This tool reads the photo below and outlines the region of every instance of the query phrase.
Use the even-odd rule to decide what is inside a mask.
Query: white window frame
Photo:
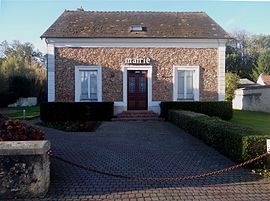
[[[123,104],[126,108],[127,107],[128,101],[127,83],[128,79],[128,71],[131,70],[146,70],[147,72],[147,79],[148,84],[147,88],[148,92],[147,96],[148,100],[148,109],[153,105],[152,98],[152,65],[124,65],[123,67],[122,65],[123,79]],[[116,105],[119,105],[119,103],[116,103]]]
[[[183,99],[179,100],[178,97],[178,71],[194,71],[193,78],[194,97],[194,101],[199,101],[200,97],[200,88],[199,90],[200,82],[200,70],[199,66],[173,66],[173,101],[190,101],[187,99]]]
[[[102,67],[100,66],[75,66],[75,102],[96,102],[92,100],[82,100],[80,99],[81,91],[81,78],[80,71],[97,71],[97,100],[98,102],[102,102]]]

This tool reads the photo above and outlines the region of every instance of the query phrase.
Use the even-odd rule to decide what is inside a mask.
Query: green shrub
[[[210,117],[206,115],[201,114],[188,111],[169,110],[169,120],[184,130],[203,141],[208,145],[214,148],[234,161],[238,162],[242,162],[257,156],[266,152],[266,140],[267,136],[260,136],[258,131],[251,128],[246,127],[231,123],[220,119],[216,117]],[[253,163],[251,167],[255,167],[261,169],[266,169],[266,157],[265,159]]]
[[[235,91],[238,87],[238,80],[240,79],[238,75],[235,73],[228,72],[227,74],[226,72],[226,76],[225,81],[226,79],[225,86],[225,92],[226,90],[225,96],[225,100],[227,101],[231,101],[233,100]]]
[[[171,109],[178,109],[191,111],[205,114],[209,116],[215,116],[220,118],[224,120],[229,120],[232,118],[233,114],[232,104],[233,103],[224,101],[206,102],[197,102],[191,101],[187,102],[185,101],[181,102],[177,101],[172,101],[174,102],[161,102],[160,106],[161,110],[161,112],[160,116],[168,120],[168,111]]]
[[[13,92],[3,92],[1,93],[0,94],[0,107],[6,107],[10,104],[15,103],[18,98],[18,96]]]
[[[245,161],[251,158],[259,155],[265,152],[267,148],[266,143],[266,139],[269,139],[270,137],[266,135],[265,136],[261,135],[259,136],[246,136],[242,138],[243,146],[243,151],[242,158],[243,156],[243,161]],[[269,162],[266,157],[261,160],[254,162],[252,167],[256,167],[262,169],[269,169]],[[268,157],[269,159],[269,156]]]
[[[110,120],[113,116],[113,109],[114,105],[113,102],[49,102],[47,103],[42,103],[40,107],[40,116],[41,120],[46,122],[61,121],[103,121]]]

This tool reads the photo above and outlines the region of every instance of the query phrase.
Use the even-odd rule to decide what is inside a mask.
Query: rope
[[[215,175],[224,173],[244,166],[253,162],[261,159],[265,157],[270,154],[270,153],[267,152],[256,157],[239,164],[233,166],[218,170],[216,170],[204,173],[197,175],[179,177],[169,178],[149,177],[133,177],[117,174],[116,174],[109,172],[100,171],[96,169],[89,167],[84,166],[71,161],[59,156],[53,154],[51,150],[49,152],[48,150],[48,155],[56,159],[64,162],[75,167],[91,172],[93,172],[99,174],[113,177],[123,179],[137,181],[171,181],[188,180],[192,180],[201,178]]]

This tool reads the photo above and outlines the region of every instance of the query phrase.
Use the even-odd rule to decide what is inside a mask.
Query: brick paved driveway
[[[223,168],[234,164],[234,163],[199,141],[168,122],[104,122],[96,132],[92,133],[66,133],[52,129],[42,128],[46,133],[46,137],[51,141],[54,152],[66,158],[84,165],[92,164],[100,170],[111,171],[115,173],[130,176],[159,177],[169,177],[193,175],[216,169]],[[268,180],[262,179],[259,175],[253,174],[246,170],[242,169],[219,175],[201,179],[189,181],[159,182],[150,182],[128,181],[87,172],[54,159],[52,162],[52,169],[51,186],[48,196],[43,200],[127,200],[131,201],[164,200],[270,200],[270,184]]]

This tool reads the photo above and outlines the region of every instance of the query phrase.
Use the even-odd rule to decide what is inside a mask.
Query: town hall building
[[[88,11],[80,9],[74,11],[65,11],[48,29],[41,37],[46,40],[48,53],[48,102],[62,102],[109,101],[114,102],[115,114],[128,110],[147,110],[159,113],[159,102],[164,101],[223,101],[225,94],[225,45],[228,35],[217,23],[204,12],[110,12]]]

